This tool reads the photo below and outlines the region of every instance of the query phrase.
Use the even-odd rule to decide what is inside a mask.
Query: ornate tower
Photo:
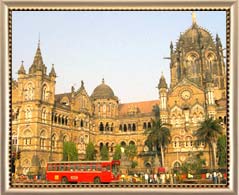
[[[180,81],[185,78],[193,82],[200,87],[206,88],[206,72],[209,72],[211,74],[215,89],[220,90],[220,94],[221,98],[224,94],[223,91],[225,91],[225,64],[223,59],[223,55],[221,41],[217,34],[216,36],[216,40],[214,40],[211,34],[205,29],[201,27],[197,24],[195,12],[192,15],[192,23],[191,27],[181,34],[174,50],[172,43],[171,43],[170,47],[171,51],[171,62],[170,66],[171,74],[171,87],[173,87]]]
[[[159,104],[160,112],[160,118],[165,122],[166,122],[168,117],[167,118],[168,114],[167,106],[168,94],[167,89],[168,89],[166,81],[164,76],[162,73],[162,75],[159,82],[158,86],[159,92],[160,106]]]

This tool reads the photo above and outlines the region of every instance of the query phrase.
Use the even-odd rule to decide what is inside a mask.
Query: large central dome
[[[117,98],[114,94],[113,90],[109,86],[105,84],[104,79],[102,79],[102,83],[95,88],[91,96],[94,99],[117,99]]]

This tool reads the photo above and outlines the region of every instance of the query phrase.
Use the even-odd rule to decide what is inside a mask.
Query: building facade
[[[105,144],[108,148],[111,160],[116,146],[118,143],[123,147],[130,144],[135,144],[137,148],[137,156],[138,168],[143,170],[155,166],[156,153],[150,151],[147,142],[147,136],[144,132],[152,127],[152,120],[155,116],[152,108],[159,107],[162,122],[170,123],[171,141],[165,152],[165,167],[171,168],[181,166],[188,156],[190,152],[203,151],[206,164],[210,165],[208,150],[204,143],[200,143],[193,134],[205,117],[209,116],[222,121],[222,126],[226,129],[226,72],[221,41],[217,34],[215,41],[208,31],[198,25],[193,14],[193,24],[180,36],[174,47],[171,42],[170,49],[170,86],[162,74],[158,86],[159,97],[151,101],[124,103],[120,103],[110,86],[106,84],[104,80],[96,87],[91,95],[87,94],[82,80],[79,90],[72,87],[70,93],[55,94],[56,74],[53,64],[49,75],[43,61],[39,43],[33,62],[27,72],[22,63],[18,72],[18,79],[12,81],[12,148],[21,151],[21,157],[16,166],[16,172],[26,174],[40,172],[44,174],[47,161],[61,161],[63,154],[63,143],[67,141],[73,141],[77,147],[79,159],[84,160],[86,146],[90,141],[94,143],[97,153],[97,159],[100,159],[100,150]]]

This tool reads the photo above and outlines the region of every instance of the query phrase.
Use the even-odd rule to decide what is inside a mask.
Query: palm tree
[[[199,129],[198,128],[195,134],[195,135],[199,141],[203,141],[205,143],[205,147],[207,144],[209,147],[209,156],[212,152],[212,159],[213,165],[212,163],[212,168],[215,168],[216,164],[216,155],[217,149],[216,151],[218,137],[222,134],[222,128],[219,120],[215,120],[212,118],[206,118],[205,121],[201,122]]]
[[[166,146],[170,143],[171,139],[171,136],[169,128],[166,127],[166,124],[161,121],[162,120],[158,118],[155,120],[152,119],[152,126],[151,128],[146,130],[145,133],[148,135],[147,139],[148,141],[153,143],[156,147],[156,150],[160,149],[161,157],[161,166],[164,167],[164,163],[165,151]]]

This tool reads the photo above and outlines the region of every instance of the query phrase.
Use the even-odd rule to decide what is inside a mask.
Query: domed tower
[[[214,40],[211,34],[205,29],[199,26],[196,21],[196,16],[194,12],[192,14],[192,23],[191,27],[181,34],[174,50],[172,43],[171,43],[170,47],[171,51],[171,62],[170,66],[171,72],[171,87],[173,87],[179,82],[183,79],[186,78],[201,87],[206,88],[206,72],[209,72],[212,76],[214,87],[221,90],[225,90],[225,83],[226,85],[225,76],[225,64],[223,58],[222,46],[218,35],[216,36],[216,40]]]
[[[113,132],[115,127],[115,120],[118,115],[118,97],[115,96],[113,90],[107,85],[105,83],[104,79],[102,79],[102,83],[95,88],[91,96],[94,108],[94,118],[96,119],[95,124],[97,129],[101,132]]]

